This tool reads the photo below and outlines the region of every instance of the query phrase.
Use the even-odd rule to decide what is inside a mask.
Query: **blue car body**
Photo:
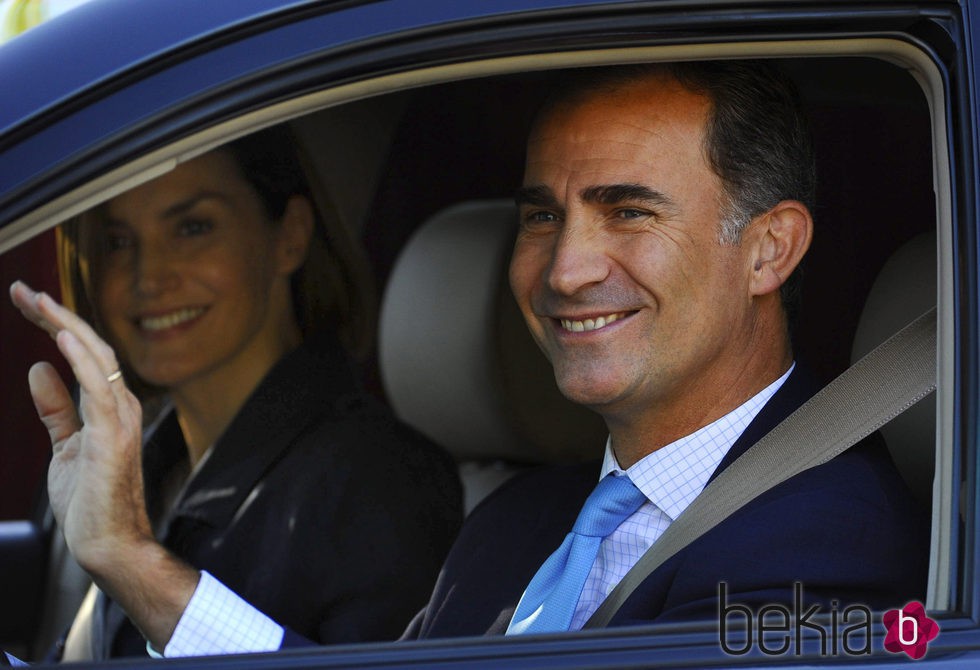
[[[936,177],[950,246],[948,354],[953,376],[949,381],[950,473],[963,482],[947,505],[959,509],[958,521],[937,536],[948,579],[943,609],[932,611],[942,632],[918,667],[955,668],[980,665],[980,555],[977,448],[980,395],[980,286],[977,275],[980,192],[980,109],[977,75],[980,70],[980,8],[972,0],[926,2],[876,1],[665,1],[494,0],[461,3],[457,0],[305,1],[94,0],[0,45],[0,252],[11,249],[126,185],[128,172],[139,177],[211,143],[330,103],[330,91],[357,91],[350,98],[384,94],[386,77],[396,82],[390,90],[410,87],[415,72],[423,86],[466,78],[466,68],[485,62],[487,76],[503,76],[527,69],[547,70],[551,54],[597,54],[598,62],[610,62],[609,51],[678,49],[714,44],[751,57],[779,44],[805,45],[811,58],[822,43],[891,44],[886,49],[908,49],[929,66],[935,95],[930,104],[948,149]],[[271,656],[182,660],[180,668],[343,668],[447,667],[486,668],[731,667],[819,663],[814,655],[769,658],[759,654],[719,659],[716,629],[692,624],[674,624],[515,640],[479,638],[302,649]],[[45,554],[39,523],[0,524],[0,552]],[[866,667],[896,667],[908,661],[880,649],[884,630],[875,630],[875,654],[858,660]],[[33,577],[18,579],[29,594],[43,569],[12,562]],[[34,611],[17,624],[30,626]]]

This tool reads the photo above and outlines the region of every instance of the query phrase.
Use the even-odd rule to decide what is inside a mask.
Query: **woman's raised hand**
[[[35,407],[50,436],[53,453],[48,475],[49,494],[54,514],[65,534],[66,542],[80,565],[96,573],[110,568],[125,543],[153,542],[153,538],[144,503],[141,464],[141,410],[139,402],[126,386],[120,374],[114,351],[86,322],[44,293],[36,292],[22,282],[15,282],[10,289],[12,300],[26,318],[50,334],[72,369],[81,389],[78,412],[67,388],[53,367],[45,362],[35,364],[29,371],[29,384]]]
[[[50,363],[36,363],[29,372],[29,385],[37,411],[51,438],[53,453],[48,475],[49,500],[75,559],[111,597],[119,603],[148,640],[158,649],[164,649],[197,585],[199,572],[176,558],[154,539],[145,508],[141,462],[142,419],[140,403],[123,382],[114,351],[86,322],[47,295],[35,291],[20,281],[10,286],[12,300],[26,318],[50,334],[72,368],[81,390],[77,413],[67,388]]]

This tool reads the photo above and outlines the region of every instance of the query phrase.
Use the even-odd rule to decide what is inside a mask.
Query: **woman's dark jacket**
[[[275,621],[322,644],[396,638],[428,598],[442,562],[462,522],[461,487],[451,458],[356,388],[348,363],[336,345],[315,351],[303,346],[280,361],[251,395],[182,494],[161,536],[165,546],[196,568],[206,570]],[[144,475],[148,508],[152,519],[166,513],[161,508],[161,482],[186,456],[186,448],[173,412],[160,423],[144,446]],[[104,642],[110,655],[145,654],[145,641],[113,604],[106,613]]]

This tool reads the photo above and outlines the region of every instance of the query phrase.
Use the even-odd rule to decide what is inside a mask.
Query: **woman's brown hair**
[[[302,153],[289,126],[279,125],[250,135],[218,148],[232,157],[246,180],[255,191],[272,221],[280,221],[290,197],[297,195],[307,197],[316,213],[314,231],[305,262],[291,277],[292,302],[296,318],[306,341],[310,342],[325,334],[333,334],[355,359],[365,356],[372,347],[376,316],[376,301],[373,278],[363,250],[329,199],[316,185],[310,160]],[[58,262],[63,302],[92,325],[104,337],[108,339],[95,299],[104,252],[103,244],[98,232],[107,220],[107,204],[103,204],[63,224],[58,231]],[[147,386],[130,371],[122,360],[127,382],[141,399],[155,394],[158,390]]]

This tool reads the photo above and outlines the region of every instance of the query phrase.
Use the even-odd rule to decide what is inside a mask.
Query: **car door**
[[[5,255],[82,210],[233,137],[276,122],[308,123],[313,137],[333,136],[317,153],[341,192],[347,164],[356,165],[361,195],[350,195],[350,215],[363,234],[383,285],[411,233],[442,208],[462,200],[509,197],[521,173],[522,138],[544,82],[557,69],[640,61],[741,57],[776,58],[802,82],[820,125],[826,208],[816,213],[827,223],[815,240],[817,278],[800,331],[799,347],[826,378],[846,367],[865,297],[885,261],[904,241],[922,232],[934,232],[940,332],[932,509],[933,526],[928,608],[943,632],[930,646],[928,664],[952,666],[979,653],[977,571],[977,246],[978,144],[974,42],[980,21],[968,2],[754,3],[517,1],[473,5],[451,2],[250,2],[235,3],[148,2],[134,5],[109,1],[96,3],[72,22],[53,22],[0,49],[0,72],[20,94],[0,117],[0,244],[4,266],[21,273],[30,263]],[[409,666],[498,667],[716,666],[818,662],[821,652],[812,642],[797,655],[719,656],[718,621],[511,639],[470,638],[293,651],[280,656],[190,661],[188,667],[400,667]],[[12,521],[1,560],[9,560],[17,612],[0,630],[14,644],[24,644],[35,619],[47,543],[43,523]],[[905,659],[883,649],[884,627],[877,625],[869,663],[883,666]],[[29,86],[38,71],[56,72],[43,86]],[[5,315],[3,356],[10,353]],[[64,68],[68,52],[77,56],[73,68]],[[33,485],[37,488],[41,466],[34,464]]]

